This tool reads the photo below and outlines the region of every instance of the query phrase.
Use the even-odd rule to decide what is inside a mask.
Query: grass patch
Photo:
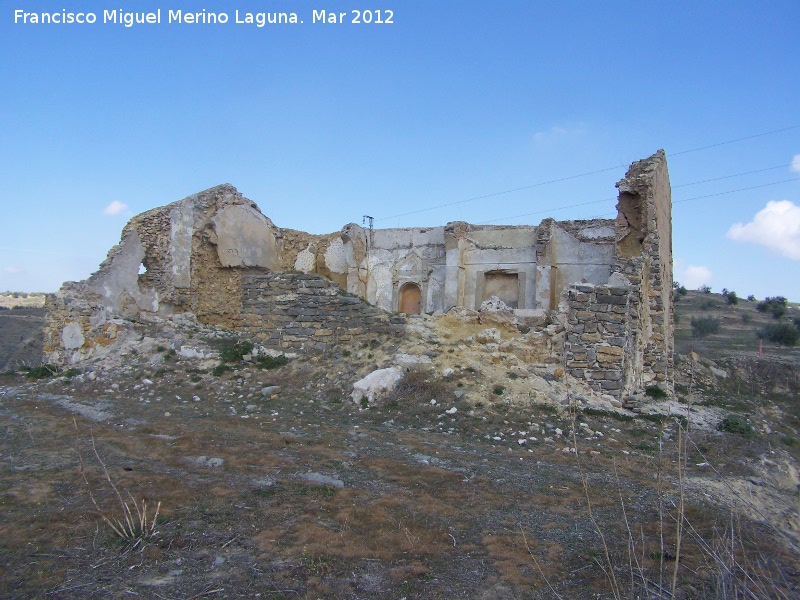
[[[612,411],[608,411],[600,409],[590,408],[585,408],[582,412],[586,415],[601,417],[613,418],[613,419],[624,422],[629,422],[634,420],[634,417],[624,414]]]
[[[669,418],[667,415],[659,414],[640,414],[636,417],[640,419],[658,424],[662,424],[664,422]]]
[[[655,454],[656,449],[653,445],[646,442],[640,442],[632,446],[634,449],[644,454],[651,455]]]

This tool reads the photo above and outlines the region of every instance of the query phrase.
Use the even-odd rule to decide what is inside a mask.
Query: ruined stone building
[[[401,331],[404,320],[397,313],[439,313],[458,306],[477,310],[485,300],[496,296],[520,318],[549,316],[564,323],[563,359],[570,374],[616,396],[668,378],[672,358],[672,310],[671,195],[665,154],[661,151],[632,165],[619,184],[618,218],[560,222],[549,218],[534,226],[484,226],[455,221],[439,227],[369,230],[351,222],[334,234],[316,235],[278,227],[230,184],[222,185],[133,217],[123,229],[120,243],[112,249],[98,271],[83,283],[67,282],[50,302],[49,360],[66,363],[87,359],[111,344],[121,319],[193,313],[199,321],[244,333],[266,346],[306,352],[320,351],[371,331]]]

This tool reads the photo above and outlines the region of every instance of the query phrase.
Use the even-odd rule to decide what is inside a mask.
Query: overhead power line
[[[739,173],[715,178],[702,180],[681,184],[671,186],[673,189],[681,187],[686,187],[699,184],[723,180],[753,174],[789,167],[793,164],[791,163],[781,165]]]
[[[491,198],[526,190],[594,175],[626,167],[627,165],[622,164],[613,166],[527,185],[487,194],[476,196],[461,200],[446,203],[384,217],[376,218],[375,221],[383,221],[421,213],[463,204],[479,200]],[[724,141],[676,152],[670,153],[670,157],[674,157],[736,143],[800,128],[799,124],[778,129]],[[579,204],[571,206],[580,206],[584,204]],[[772,167],[766,170],[781,167]]]
[[[673,201],[673,204],[676,204],[696,200],[718,196],[744,191],[761,188],[788,182],[799,181],[800,177],[793,178],[757,185],[721,192],[709,194]]]
[[[483,224],[491,224],[503,221],[532,216],[540,214],[549,214],[556,211],[583,206],[608,202],[617,200],[617,197],[611,197],[600,200],[592,201],[540,210],[534,212],[516,215],[483,222]],[[676,200],[672,202],[673,205],[685,202],[719,196],[771,186],[789,182],[800,181],[800,177],[793,178],[777,181],[720,192]],[[684,184],[688,186],[693,184]],[[613,213],[605,213],[609,215]]]

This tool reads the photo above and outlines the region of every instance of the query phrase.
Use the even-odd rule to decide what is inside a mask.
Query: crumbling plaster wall
[[[225,184],[133,217],[123,229],[120,244],[112,248],[96,273],[83,282],[66,282],[50,301],[45,346],[48,359],[54,362],[76,362],[94,355],[97,348],[110,345],[121,322],[106,324],[115,319],[136,319],[143,315],[167,316],[176,313],[193,313],[203,322],[235,329],[240,325],[242,269],[278,269],[281,244],[281,233],[253,202],[245,198],[231,185]],[[71,332],[68,345],[64,343],[64,330]],[[85,342],[76,346],[79,331]]]

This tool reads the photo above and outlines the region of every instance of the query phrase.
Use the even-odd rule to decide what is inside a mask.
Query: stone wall
[[[626,392],[632,357],[628,343],[631,335],[631,293],[629,288],[604,285],[581,284],[572,287],[565,293],[568,303],[567,330],[564,347],[566,369],[571,376],[581,380],[597,391],[617,397]]]
[[[563,296],[562,308],[567,314],[567,336],[565,344],[565,361],[570,375],[585,380],[594,388],[621,397],[642,390],[651,385],[658,385],[670,392],[674,349],[673,332],[671,220],[671,197],[666,159],[662,150],[649,158],[634,163],[619,184],[618,216],[614,225],[616,242],[607,285],[572,285]]]
[[[628,374],[628,386],[632,391],[656,384],[671,392],[671,374],[673,367],[674,337],[674,320],[672,298],[671,192],[665,152],[661,150],[649,158],[633,163],[623,179],[616,184],[619,190],[618,213],[616,224],[617,250],[612,268],[612,280],[626,279],[631,288],[631,333],[630,346],[631,368]]]
[[[360,338],[371,339],[377,334],[400,334],[404,331],[405,318],[389,314],[369,304],[360,298],[343,293],[336,283],[316,275],[283,272],[267,273],[250,272],[242,275],[241,332],[259,344],[271,349],[310,352],[323,351],[341,342],[351,342]]]

